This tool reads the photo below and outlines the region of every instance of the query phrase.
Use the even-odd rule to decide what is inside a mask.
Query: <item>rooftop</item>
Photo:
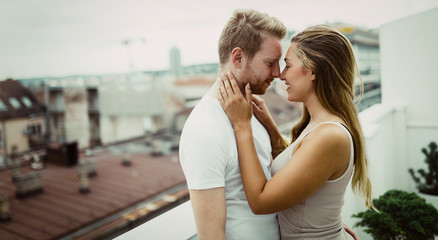
[[[13,173],[11,169],[0,171],[0,194],[7,196],[9,200],[11,220],[0,224],[0,235],[6,239],[59,239],[63,237],[70,239],[95,239],[99,236],[110,235],[115,236],[124,232],[172,207],[186,200],[188,196],[184,176],[179,164],[177,153],[158,156],[151,156],[148,149],[141,140],[133,142],[105,147],[94,151],[92,156],[86,156],[80,153],[80,159],[91,158],[95,160],[97,176],[89,178],[90,193],[79,193],[78,166],[68,167],[46,162],[44,169],[38,170],[31,169],[28,164],[21,167],[21,173],[39,172],[42,176],[43,193],[25,198],[17,198],[15,194],[16,188],[12,180]],[[129,153],[132,166],[122,166],[122,160],[126,149]]]
[[[39,101],[33,93],[22,85],[19,81],[9,79],[4,81],[0,81],[0,119],[4,119],[20,117],[27,116],[34,114],[40,114],[44,113],[44,107]]]

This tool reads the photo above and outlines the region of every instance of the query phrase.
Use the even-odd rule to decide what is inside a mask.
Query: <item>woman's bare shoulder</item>
[[[343,149],[350,145],[349,135],[345,129],[337,124],[328,123],[326,124],[322,124],[317,127],[312,131],[303,139],[303,143],[311,145],[315,147],[328,148],[326,147],[333,148],[339,148]]]

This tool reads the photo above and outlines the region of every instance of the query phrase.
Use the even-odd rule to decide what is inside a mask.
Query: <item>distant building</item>
[[[380,63],[380,53],[379,34],[378,29],[370,29],[358,27],[343,23],[335,23],[332,25],[340,31],[349,39],[353,46],[360,73],[365,83],[372,82],[380,82],[380,74],[381,70]]]
[[[23,81],[25,85],[28,85],[41,102],[44,102],[47,108],[48,133],[50,142],[56,142],[60,143],[77,141],[78,147],[80,148],[96,146],[101,144],[100,129],[100,118],[97,85],[98,87],[98,78],[89,76],[87,80],[81,77],[69,77],[61,79],[47,79],[44,81],[39,81],[39,84],[34,84]]]
[[[51,142],[68,142],[77,141],[80,147],[87,147],[101,144],[99,129],[100,129],[100,122],[98,104],[98,93],[96,87],[72,84],[67,86],[49,86],[47,92],[49,94],[47,103],[50,115],[50,124]]]
[[[9,156],[15,148],[16,153],[20,153],[44,146],[46,141],[45,107],[31,91],[25,87],[17,80],[8,79],[4,81],[0,81],[0,159],[0,165],[9,164]]]
[[[182,75],[182,69],[181,60],[180,49],[175,46],[171,48],[169,53],[170,57],[170,72],[173,76],[178,77]]]
[[[102,143],[105,144],[142,136],[148,133],[152,133],[160,130],[166,127],[168,119],[165,101],[165,95],[164,91],[166,79],[166,76],[150,76],[143,74],[138,74],[134,81],[129,82],[121,80],[103,83],[98,87],[99,95],[99,108],[101,115],[101,131]]]
[[[357,107],[358,111],[361,111],[377,103],[381,103],[381,59],[380,54],[379,29],[370,29],[351,25],[344,23],[335,23],[332,25],[338,29],[349,39],[352,44],[360,74],[364,85],[364,94],[362,98],[356,97],[357,101],[361,100]],[[360,96],[360,80],[356,77],[356,96]]]
[[[129,78],[125,75],[79,76],[47,80],[35,85],[32,81],[25,81],[42,101],[47,102],[50,130],[50,142],[68,142],[77,141],[80,148],[85,148],[114,143],[140,137],[168,128],[172,125],[173,113],[179,111],[170,100],[165,91],[166,83],[170,82],[171,76],[164,74],[158,74],[132,73]]]

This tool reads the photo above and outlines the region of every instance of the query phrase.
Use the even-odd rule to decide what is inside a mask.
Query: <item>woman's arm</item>
[[[344,151],[349,148],[349,142],[348,135],[341,129],[334,125],[325,125],[317,128],[298,144],[294,151],[292,159],[278,172],[268,181],[267,181],[262,172],[252,139],[250,138],[251,134],[247,129],[237,129],[236,136],[242,180],[249,205],[255,214],[265,214],[277,212],[292,207],[306,199],[314,193],[330,179],[334,176],[340,176],[345,170],[348,164],[349,152]]]
[[[268,132],[270,139],[272,150],[272,157],[275,158],[288,146],[287,142],[281,134],[270,113],[265,102],[262,98],[253,95],[252,98],[253,112],[256,117],[262,124]]]
[[[246,87],[246,100],[242,95],[234,79],[230,77],[230,81],[224,81],[219,90],[218,97],[233,126],[235,131],[239,158],[239,162],[243,184],[248,202],[254,214],[266,214],[280,211],[291,207],[303,201],[320,188],[330,178],[343,172],[348,164],[349,154],[345,149],[349,149],[349,139],[345,132],[339,127],[327,124],[316,129],[297,145],[292,158],[281,170],[268,181],[267,180],[260,165],[254,144],[250,120],[252,107],[250,89]]]

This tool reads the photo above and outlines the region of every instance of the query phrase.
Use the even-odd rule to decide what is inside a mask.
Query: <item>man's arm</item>
[[[226,213],[226,208],[225,191],[223,187],[218,188],[209,189],[201,190],[190,190],[189,192],[195,220],[197,228],[198,236],[200,240],[222,240],[226,239],[225,235]]]

